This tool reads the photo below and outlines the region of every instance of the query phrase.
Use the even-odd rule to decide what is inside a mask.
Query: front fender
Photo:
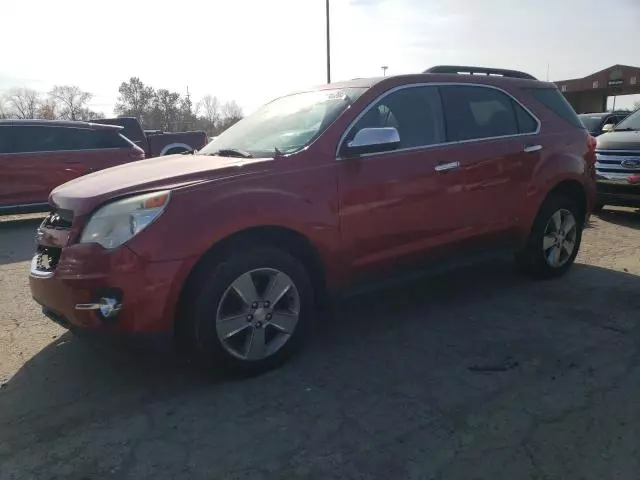
[[[327,263],[340,249],[340,239],[337,209],[337,189],[333,170],[329,168],[314,168],[312,172],[295,172],[285,175],[267,175],[249,179],[231,179],[221,183],[192,186],[175,191],[166,212],[153,224],[132,239],[130,247],[140,255],[154,261],[161,261],[201,256],[216,243],[233,234],[253,227],[274,226],[286,228],[305,236],[316,248]]]

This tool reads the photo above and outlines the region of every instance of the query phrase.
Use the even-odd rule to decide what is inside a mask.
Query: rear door
[[[470,237],[479,237],[488,235],[490,239],[509,241],[517,223],[518,205],[525,200],[531,175],[540,158],[540,152],[543,148],[538,135],[539,121],[509,94],[497,88],[481,85],[447,85],[440,87],[446,120],[449,157],[459,162],[464,175],[463,195],[466,207],[459,212]]]

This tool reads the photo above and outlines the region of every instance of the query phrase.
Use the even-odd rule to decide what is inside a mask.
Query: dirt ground
[[[339,478],[376,479],[638,479],[640,467],[640,213],[621,209],[604,211],[585,232],[579,262],[565,278],[548,282],[532,282],[518,275],[509,264],[477,267],[345,301],[324,316],[311,344],[288,365],[261,377],[239,381],[202,373],[171,357],[99,347],[74,338],[44,317],[29,296],[27,275],[37,217],[1,218],[0,224],[0,479],[167,479],[316,479]]]

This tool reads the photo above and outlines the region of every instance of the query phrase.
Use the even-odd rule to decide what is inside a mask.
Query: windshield
[[[584,115],[578,115],[580,120],[587,130],[592,131],[597,131],[603,118],[602,116]]]
[[[231,154],[228,152],[241,152],[243,156],[262,157],[274,157],[276,149],[283,154],[292,153],[305,147],[321,135],[330,124],[367,89],[363,88],[348,88],[344,89],[323,90],[294,94],[274,100],[222,133],[197,153],[200,154]]]
[[[622,130],[632,130],[636,131],[640,130],[640,109],[625,118],[625,119],[615,126],[615,130],[619,131]]]

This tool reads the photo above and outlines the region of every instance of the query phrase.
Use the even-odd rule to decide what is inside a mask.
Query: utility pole
[[[549,75],[550,65],[548,61],[547,66],[547,71],[546,80],[548,83],[549,79]]]
[[[388,68],[388,66],[382,66],[383,76],[386,76],[386,72]]]
[[[326,0],[326,55],[327,83],[331,83],[331,76],[330,55],[330,11],[329,0]]]

